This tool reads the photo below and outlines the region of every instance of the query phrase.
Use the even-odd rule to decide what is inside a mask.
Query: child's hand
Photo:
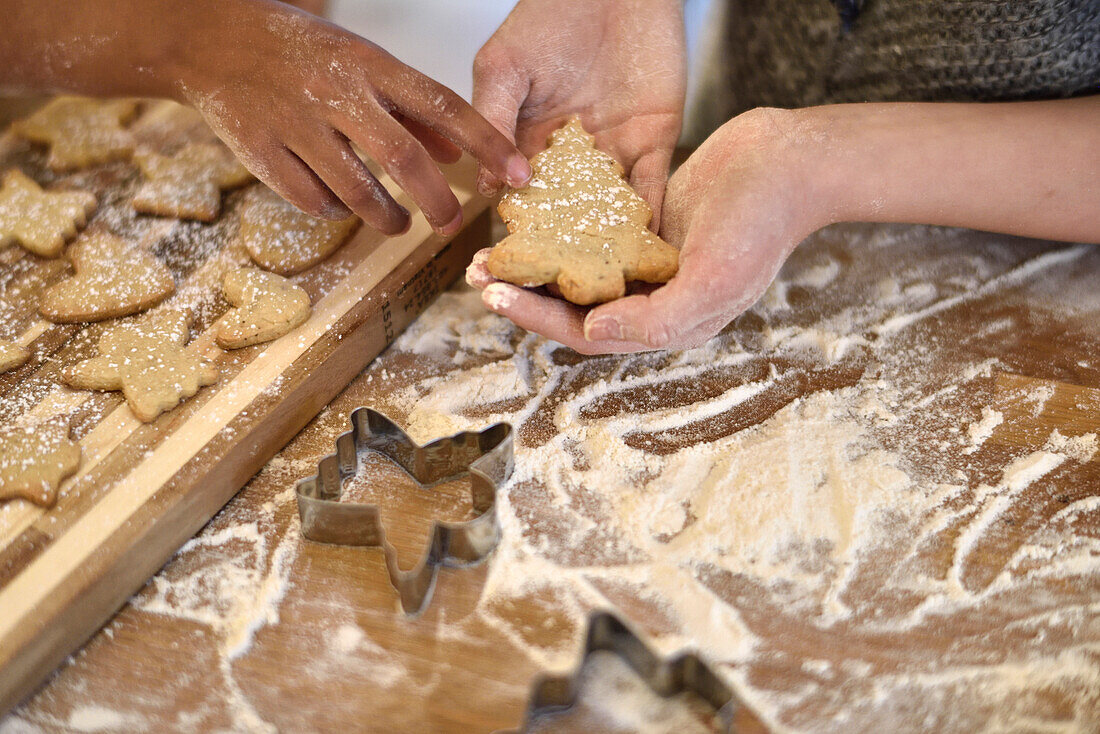
[[[624,167],[632,184],[654,209],[653,228],[657,228],[672,153],[680,132],[686,80],[682,0],[522,0],[475,58],[473,106],[530,156],[544,148],[549,134],[571,117],[578,114],[586,130],[595,136],[597,146],[614,156]],[[482,166],[477,185],[485,196],[499,191],[503,179],[491,167]]]
[[[678,274],[667,284],[646,295],[633,295],[589,310],[509,284],[495,281],[484,266],[488,250],[478,254],[467,272],[467,281],[483,290],[485,306],[524,327],[585,353],[629,352],[660,348],[685,348],[703,344],[760,297],[796,244],[828,220],[811,191],[812,184],[793,140],[797,137],[790,111],[755,110],[732,120],[713,134],[669,180],[661,235],[681,250]]]
[[[1100,242],[1100,188],[1095,185],[1100,162],[1100,96],[1051,101],[999,103],[906,103],[834,105],[794,110],[757,109],[738,116],[714,133],[670,179],[662,228],[664,239],[681,248],[679,272],[669,283],[647,295],[631,296],[588,310],[505,283],[494,283],[480,255],[467,271],[467,280],[483,290],[485,305],[521,325],[588,354],[701,345],[761,296],[792,248],[815,230],[838,221],[911,222],[982,229],[1038,238]]]
[[[420,207],[433,228],[448,235],[458,230],[462,222],[461,207],[435,162],[455,162],[464,148],[495,176],[521,186],[530,176],[529,164],[510,142],[452,91],[407,66],[373,44],[323,20],[268,0],[229,0],[179,13],[186,15],[187,38],[179,43],[167,72],[178,85],[178,95],[198,108],[244,164],[258,177],[305,212],[325,218],[344,218],[350,210],[387,235],[399,233],[409,227],[409,214],[374,177],[353,150],[353,145],[384,168]]]

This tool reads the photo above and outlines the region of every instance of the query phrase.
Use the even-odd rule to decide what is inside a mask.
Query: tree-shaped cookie
[[[226,275],[223,286],[225,297],[234,307],[216,323],[216,342],[224,349],[235,349],[272,340],[284,335],[307,319],[311,309],[310,299],[305,290],[282,276],[252,268],[241,268]]]
[[[174,292],[174,280],[168,268],[150,253],[106,231],[88,231],[70,247],[69,256],[74,268],[74,275],[49,288],[44,294],[39,307],[40,313],[49,320],[60,323],[96,321],[138,313],[158,304]]]
[[[22,498],[47,508],[54,504],[60,482],[75,472],[80,465],[81,452],[79,444],[70,440],[68,418],[50,420],[34,425],[6,425],[0,428],[0,502],[16,498]]]
[[[240,237],[254,261],[264,268],[282,275],[296,274],[323,260],[347,241],[359,226],[360,220],[354,217],[339,221],[333,221],[315,218],[300,211],[263,185],[248,190],[242,212]]]
[[[101,390],[121,390],[134,414],[142,421],[148,422],[192,396],[203,386],[213,384],[219,375],[215,366],[201,355],[186,349],[190,331],[189,315],[179,311],[167,310],[113,326],[103,333],[98,342],[99,356],[76,363],[63,371],[63,381],[75,388]]]
[[[50,145],[50,150],[47,165],[54,170],[70,170],[115,160],[129,159],[134,147],[133,137],[124,127],[136,114],[138,104],[132,100],[119,100],[101,101],[85,97],[59,96],[25,119],[12,124],[13,132],[31,141]]]
[[[96,197],[91,193],[80,191],[45,191],[34,181],[17,169],[10,169],[4,176],[0,189],[0,247],[14,241],[36,255],[51,258],[61,255],[65,242],[77,235],[77,229],[84,226],[88,217],[97,207]]]
[[[595,148],[593,139],[574,118],[550,136],[550,146],[531,160],[534,175],[528,186],[505,194],[497,208],[511,233],[492,250],[486,265],[494,277],[526,287],[557,283],[565,299],[581,305],[604,302],[624,296],[626,281],[667,282],[677,271],[678,251],[647,229],[653,211],[624,178],[622,167],[609,155]]]
[[[24,364],[29,358],[31,352],[16,342],[9,341],[4,339],[0,339],[0,374],[16,368]]]
[[[134,155],[134,159],[147,179],[132,200],[133,208],[139,212],[204,221],[213,221],[221,210],[221,191],[241,186],[253,177],[226,147],[217,143],[193,143],[185,146],[173,155],[167,156],[152,152],[140,152]]]

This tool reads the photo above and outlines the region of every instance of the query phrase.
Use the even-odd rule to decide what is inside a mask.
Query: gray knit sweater
[[[726,78],[724,100],[708,100],[715,108],[710,112],[726,119],[748,108],[765,105],[793,107],[827,103],[859,101],[1008,100],[1062,97],[1100,92],[1100,0],[767,0],[729,0],[727,46],[718,73]]]

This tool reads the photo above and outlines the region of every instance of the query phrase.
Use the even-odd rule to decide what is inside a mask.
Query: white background
[[[504,19],[514,5],[514,0],[332,0],[330,6],[332,20],[378,44],[407,64],[434,78],[469,99],[472,85],[471,71],[474,55]],[[707,9],[714,0],[685,0],[685,12],[688,28],[689,56],[693,56]]]

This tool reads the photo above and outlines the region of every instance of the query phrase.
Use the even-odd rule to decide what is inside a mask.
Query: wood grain
[[[1100,433],[1100,389],[1054,380],[1048,380],[1008,373],[999,373],[996,378],[996,399],[994,406],[1004,414],[1004,424],[996,430],[990,440],[1010,446],[1032,446],[1055,430],[1067,437],[1075,437],[1091,433]],[[1041,396],[1042,404],[1037,406],[1035,396]],[[1100,461],[1100,451],[1091,460]]]
[[[0,726],[66,732],[104,725],[107,731],[486,732],[520,725],[534,676],[575,665],[584,612],[611,608],[658,641],[699,646],[705,655],[732,639],[742,651],[718,662],[741,693],[783,731],[1097,731],[1097,625],[1100,462],[1067,460],[1026,487],[1005,488],[1005,467],[1043,452],[1054,428],[1067,436],[1089,434],[1094,391],[1100,390],[1100,250],[934,228],[845,225],[823,231],[795,251],[781,275],[779,306],[754,307],[706,348],[689,353],[583,357],[540,340],[482,312],[471,293],[449,292],[414,344],[441,344],[440,353],[391,348],[365,369],[312,421],[74,657]],[[546,450],[564,429],[563,412],[604,439],[630,441],[657,466],[667,457],[704,455],[714,442],[736,443],[775,428],[774,416],[837,394],[836,408],[865,418],[866,433],[823,476],[874,449],[886,473],[891,455],[915,484],[893,487],[878,505],[883,526],[838,567],[823,548],[790,548],[780,569],[724,553],[692,559],[667,554],[654,566],[637,549],[664,553],[683,537],[632,547],[632,536],[610,535],[607,503],[630,482],[645,488],[652,475],[610,468],[602,481],[562,481],[602,458],[596,444],[563,445],[564,458]],[[442,570],[431,606],[418,618],[401,615],[379,551],[311,543],[299,535],[292,486],[329,452],[352,410],[366,403],[404,421],[425,405],[444,412],[439,417],[484,425],[506,416],[517,426],[517,458],[527,477],[501,494],[513,546],[537,561],[513,588],[499,588],[507,544],[480,567]],[[535,731],[634,733],[629,723],[661,705],[595,670],[585,681],[607,697],[589,696],[578,710],[536,724]],[[427,498],[396,483],[375,488],[401,552],[415,556],[432,517],[462,517],[461,496]],[[779,535],[815,519],[781,505],[787,486],[742,499],[758,522]],[[777,334],[815,334],[853,322],[850,348],[838,358],[824,358],[814,343],[777,347]],[[488,403],[472,393],[502,373],[527,381],[528,394]],[[783,439],[762,461],[821,467]],[[656,426],[648,417],[714,405],[702,421]],[[1003,421],[983,444],[967,436],[987,408],[1003,413]],[[812,454],[823,433],[812,419],[788,426]],[[115,404],[94,395],[79,406],[90,427]],[[760,387],[753,400],[723,410],[720,396],[747,385]],[[31,524],[27,543],[50,543],[51,526]],[[674,732],[708,731],[680,712]],[[453,384],[469,388],[469,399],[439,400]],[[253,359],[247,354],[223,368],[230,380]],[[617,705],[627,725],[603,715]],[[683,602],[705,598],[698,615]],[[69,340],[65,360],[83,349]]]
[[[461,273],[473,252],[487,241],[486,202],[472,188],[473,167],[467,160],[447,170],[469,226],[451,243],[435,234],[419,216],[408,233],[388,242],[365,227],[331,259],[300,278],[315,301],[311,319],[277,342],[225,354],[212,345],[212,334],[200,333],[188,347],[218,359],[220,382],[149,425],[139,423],[117,397],[100,400],[98,414],[80,430],[84,456],[80,472],[62,487],[62,500],[48,512],[25,504],[6,507],[0,528],[0,610],[0,710],[7,710],[107,619],[188,537],[192,536],[262,465],[327,403],[425,307],[438,292]],[[96,327],[85,330],[54,326],[33,317],[34,298],[15,302],[23,340],[35,346],[38,360],[8,379],[3,395],[14,396],[33,382],[43,395],[28,411],[12,399],[6,403],[13,416],[80,409],[87,395],[53,385],[60,364],[86,352]],[[176,273],[182,286],[219,281],[207,276],[241,260],[227,239],[209,260]],[[181,127],[191,128],[193,117],[172,106],[156,105],[138,124],[177,141]],[[147,247],[160,246],[180,225],[162,219],[147,230]],[[54,262],[45,262],[49,280],[62,274]],[[121,179],[115,176],[101,196],[108,198]],[[39,264],[18,252],[10,267],[21,261]]]

